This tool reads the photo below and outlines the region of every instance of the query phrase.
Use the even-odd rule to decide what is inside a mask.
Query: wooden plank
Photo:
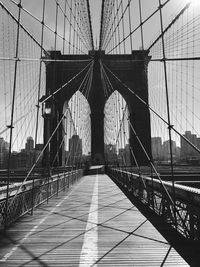
[[[70,192],[63,192],[57,197],[51,199],[49,203],[41,205],[34,213],[34,216],[26,216],[9,229],[6,237],[0,239],[0,266],[93,266],[162,266],[189,266],[182,258],[168,243],[152,225],[124,195],[114,183],[105,175],[85,176]],[[94,244],[97,244],[97,251],[94,250]],[[93,253],[96,253],[95,258]]]

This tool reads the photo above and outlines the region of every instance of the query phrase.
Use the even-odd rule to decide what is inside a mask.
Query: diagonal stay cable
[[[102,40],[102,44],[101,46],[103,50],[104,44],[106,39],[109,38],[110,34],[111,31],[114,26],[115,21],[117,17],[117,16],[120,6],[119,7],[117,10],[117,14],[114,14],[115,10],[114,8],[115,6],[115,0],[111,0],[107,6],[106,10],[104,12],[103,25]],[[112,19],[112,24],[110,25],[111,20],[112,18],[112,14],[114,17],[113,21]],[[110,30],[110,31],[107,30],[111,29]]]
[[[90,5],[89,0],[86,0],[87,6],[87,11],[89,23],[90,33],[91,45],[93,51],[94,49],[94,45],[93,34],[92,27],[91,18]]]
[[[114,92],[114,89],[110,80],[108,77],[108,76],[103,66],[102,67],[102,63],[101,61],[102,71],[105,77],[103,78],[107,81],[108,85],[106,86],[109,86],[111,88],[111,92]],[[121,121],[119,129],[116,139],[115,144],[116,146],[119,138],[119,135],[121,130],[124,118],[125,115],[124,114],[127,110],[128,106],[127,105],[127,103],[123,112],[122,123]],[[140,167],[138,163],[134,152],[132,148],[133,147],[130,147],[131,153],[133,157],[137,168],[139,172],[140,175]],[[128,140],[127,134],[126,133],[125,135],[127,142]],[[142,179],[143,181],[143,178]],[[144,184],[144,181],[143,182]]]
[[[60,87],[54,92],[50,95],[41,100],[40,104],[46,103],[45,102],[53,97],[67,86],[71,83],[78,77],[91,65],[93,61],[91,60],[87,66],[85,67],[72,78],[63,85]]]
[[[49,55],[49,54],[44,48],[31,34],[16,18],[15,17],[4,5],[2,2],[3,1],[0,1],[0,5],[2,9],[4,9],[11,18],[18,24],[19,24],[20,28],[23,29],[23,30],[37,45],[41,48],[45,55]]]
[[[22,6],[21,7],[21,8],[25,13],[29,15],[35,20],[41,24],[42,23],[44,23],[44,27],[54,34],[55,34],[55,30],[54,30],[49,26],[43,22],[41,22],[39,18],[34,15]],[[69,41],[65,40],[68,44],[69,45],[72,47],[76,48],[77,49],[84,54],[86,54],[77,47]],[[13,0],[8,0],[11,2],[17,6],[18,6],[18,3]],[[56,33],[57,36],[63,40],[63,36],[59,35],[61,34]],[[85,45],[84,42],[83,44]]]
[[[125,237],[116,244],[109,250],[96,261],[92,266],[96,266],[99,262],[109,254],[121,244],[132,235],[133,235],[134,231],[135,232],[147,222],[149,220],[145,220],[137,227]]]
[[[100,31],[99,44],[99,49],[101,50],[102,49],[103,35],[103,30],[104,16],[104,12],[105,0],[102,0],[101,15]]]
[[[109,54],[120,45],[125,41],[134,33],[141,27],[141,24],[143,25],[148,21],[158,12],[159,12],[160,8],[162,8],[169,2],[173,0],[167,0],[161,5],[163,6],[159,7],[153,12],[144,20],[143,19],[142,23],[140,24],[134,29],[122,40],[109,51],[108,50],[108,54]]]
[[[71,27],[73,28],[74,32],[76,32],[78,35],[80,39],[86,48],[88,48],[87,46],[87,42],[84,43],[81,37],[82,35],[83,38],[85,42],[85,39],[83,33],[79,24],[76,18],[76,17],[72,11],[72,9],[69,4],[67,0],[65,2],[69,9],[71,14],[72,14],[73,17],[76,22],[78,29],[79,27],[79,32],[76,28],[75,29],[72,23]],[[66,14],[66,13],[61,6],[58,1],[59,0],[54,0],[58,6],[61,11],[63,15],[67,20],[70,24],[70,20]],[[76,3],[75,4],[76,6]],[[81,36],[80,35],[81,33]],[[66,42],[66,39],[65,40]]]
[[[42,155],[52,139],[55,134],[60,126],[60,125],[63,121],[65,117],[67,112],[68,112],[68,109],[66,109],[65,113],[63,115],[55,128],[46,144],[43,148],[41,152],[39,154],[35,162],[27,174],[25,178],[22,183],[18,189],[16,193],[9,204],[10,207],[13,203],[16,197],[19,193],[21,191],[22,187],[27,180],[30,176],[32,172],[36,166]]]
[[[128,0],[128,2],[122,14],[121,15],[121,16],[118,21],[117,24],[114,29],[111,35],[110,34],[109,32],[107,35],[108,36],[107,39],[105,40],[104,49],[106,49],[112,39],[113,36],[116,31],[120,25],[121,21],[123,21],[126,11],[127,11],[130,4],[132,0]],[[119,11],[120,6],[122,6],[122,0],[120,3],[117,11]],[[108,39],[108,37],[109,37],[111,38]],[[111,27],[110,30],[111,32]]]
[[[162,186],[165,191],[165,192],[169,198],[172,204],[173,203],[174,205],[174,202],[165,186],[163,183],[161,178],[156,168],[152,162],[145,148],[142,143],[133,126],[130,122],[130,119],[128,118],[126,113],[124,111],[124,115],[128,121],[129,125],[130,125],[131,129],[132,130],[140,145],[148,160],[155,172]],[[115,77],[118,81],[119,81],[131,91],[131,89],[126,85],[116,76],[111,72]],[[134,93],[134,95],[138,95],[136,94]],[[140,97],[139,98],[140,100]]]
[[[83,85],[88,82],[88,77],[90,77],[90,73],[93,66],[93,61],[92,63],[86,74],[81,83],[77,91],[81,92],[81,88],[85,86]],[[73,127],[75,133],[77,134],[77,131],[75,123],[73,119],[72,113],[69,107],[68,106],[69,110],[70,120],[71,120]],[[69,154],[65,163],[65,165],[67,164],[72,151],[71,152],[71,148],[70,147]],[[60,147],[59,150],[61,147],[62,143],[61,141]],[[66,132],[64,128],[64,130],[66,136]],[[64,137],[63,140],[64,142]],[[78,148],[77,146],[77,148],[76,151]],[[58,150],[57,153],[59,152]]]
[[[174,200],[172,198],[166,187],[163,182],[156,168],[148,154],[142,142],[136,132],[134,127],[133,126],[130,122],[130,120],[126,113],[125,112],[126,119],[127,119],[132,131],[133,132],[143,151],[156,175],[158,178],[161,185],[169,199],[173,206],[176,213],[179,217],[182,222],[184,223],[184,222],[183,218],[182,218],[180,213],[175,204],[176,204]],[[121,81],[121,83],[125,85],[120,79],[116,77],[117,79]],[[129,89],[130,91],[130,88]]]
[[[68,18],[67,14],[61,6],[58,0],[54,0],[54,1],[62,13],[65,18],[66,18],[69,23],[70,23],[70,19]],[[78,22],[75,15],[72,13],[73,17],[74,15],[74,19],[76,22],[77,26],[79,29],[79,31],[83,37],[83,34]],[[68,7],[70,11],[71,14],[72,10],[72,9],[69,4],[67,0],[65,2],[65,3]],[[74,29],[73,23],[71,26],[74,30],[79,36],[80,39],[82,40],[79,33],[77,31],[75,27]],[[75,4],[76,6],[76,3]]]
[[[135,162],[136,166],[138,170],[139,176],[142,180],[144,186],[146,189],[146,184],[145,184],[143,176],[141,176],[141,172],[140,167],[137,160],[136,156],[132,148],[133,147],[130,147],[131,153]],[[115,144],[117,144],[119,137],[121,129],[123,126],[125,116],[125,112],[127,111],[128,106],[127,103],[123,112],[123,114],[122,121],[121,121],[117,137],[116,136],[116,140]],[[107,75],[107,74],[104,69],[102,65],[102,69],[104,73],[106,79],[108,83],[112,90],[113,92],[114,90],[114,89],[110,80]],[[128,141],[127,132],[125,135],[126,140]]]
[[[172,203],[174,204],[174,202],[165,186],[163,183],[161,178],[156,168],[152,162],[145,148],[142,143],[133,126],[130,122],[130,119],[128,118],[126,113],[124,112],[123,116],[125,116],[128,121],[129,125],[130,125],[131,129],[132,130],[140,145],[148,160],[155,172],[162,186],[165,191],[171,202]]]
[[[151,111],[169,127],[185,141],[191,146],[200,154],[200,149],[197,147],[192,143],[182,134],[177,130],[175,129],[173,125],[169,125],[167,121],[157,112],[144,100],[136,93],[132,90],[123,82],[103,63],[104,67],[108,70],[108,72],[112,74],[112,75],[119,83],[120,84],[124,87],[131,93],[143,104]]]
[[[190,7],[191,3],[190,1],[189,4],[188,2],[182,10],[181,8],[181,10],[171,22],[165,29],[155,40],[148,48],[147,50],[150,50],[162,37],[172,26],[180,17],[181,16],[185,13],[186,10]]]

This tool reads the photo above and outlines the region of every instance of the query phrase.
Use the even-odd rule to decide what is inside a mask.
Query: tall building
[[[34,150],[34,142],[32,137],[28,137],[25,145],[25,149],[21,149],[21,151],[19,152],[12,152],[11,159],[11,168],[15,169],[16,168],[31,168],[40,154],[40,158],[37,162],[36,168],[37,167],[41,167],[42,165],[42,159],[41,152],[43,148],[43,144],[36,144]]]
[[[4,140],[5,139],[1,137],[0,140],[0,169],[8,168],[7,167],[8,152],[9,150],[9,143]]]
[[[161,160],[163,158],[162,147],[162,141],[161,137],[152,137],[151,140],[152,151],[152,155],[154,160]]]
[[[125,162],[124,153],[125,153],[124,148],[119,148],[118,153],[118,160],[120,167],[122,164],[122,166],[126,164]]]
[[[70,161],[73,165],[73,163],[75,164],[81,161],[82,153],[82,141],[79,137],[78,135],[73,135],[72,138],[69,139],[69,147]]]
[[[125,156],[124,154],[126,165],[126,166],[130,166],[131,164],[131,153],[130,146],[131,145],[127,144],[125,146],[124,152],[125,150]]]
[[[34,141],[32,137],[28,137],[25,145],[25,151],[28,153],[34,150]]]
[[[117,159],[117,155],[116,146],[112,144],[105,144],[104,147],[105,158],[108,163],[114,163]]]
[[[38,151],[42,151],[44,146],[43,144],[36,144],[35,146],[35,150]]]
[[[118,163],[123,166],[130,166],[131,164],[131,153],[130,146],[131,145],[127,144],[126,143],[125,148],[120,148],[118,152]]]
[[[180,139],[181,147],[181,158],[186,159],[194,157],[197,157],[197,153],[195,149],[188,143],[182,138]],[[183,136],[189,140],[192,144],[198,147],[200,141],[199,140],[196,135],[191,133],[191,131],[185,131],[185,134]]]
[[[163,155],[165,160],[170,160],[171,157],[170,152],[170,140],[167,140],[163,142]],[[172,153],[172,157],[175,158],[176,156],[176,142],[172,140],[171,139]]]

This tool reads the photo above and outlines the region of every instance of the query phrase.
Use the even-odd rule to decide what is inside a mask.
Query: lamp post
[[[46,179],[47,179],[47,202],[48,204],[49,194],[49,188],[50,184],[49,183],[49,179],[51,175],[50,155],[50,140],[52,133],[52,120],[55,114],[55,109],[53,99],[51,98],[46,101],[43,100],[46,99],[46,96],[43,96],[40,100],[42,103],[42,115],[44,119],[44,146],[47,145],[47,146],[44,152],[42,163],[44,169],[43,174],[43,178]]]
[[[44,147],[47,143],[48,144],[44,152],[42,163],[44,170],[45,174],[48,176],[50,175],[50,167],[51,169],[50,162],[50,144],[49,139],[51,138],[52,130],[52,121],[55,115],[55,111],[54,100],[51,98],[46,101],[44,100],[48,97],[44,96],[40,99],[40,101],[42,104],[42,116],[44,119]]]

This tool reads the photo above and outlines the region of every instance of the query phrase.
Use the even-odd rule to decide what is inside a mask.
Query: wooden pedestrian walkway
[[[48,204],[43,204],[34,211],[34,216],[26,216],[21,219],[12,227],[8,231],[6,236],[0,240],[0,266],[53,266],[68,266],[72,267],[79,266],[83,267],[94,266],[154,266],[189,266],[175,250],[168,243],[152,225],[126,197],[107,175],[92,175],[83,177],[69,192],[63,192],[57,197],[52,198]]]

